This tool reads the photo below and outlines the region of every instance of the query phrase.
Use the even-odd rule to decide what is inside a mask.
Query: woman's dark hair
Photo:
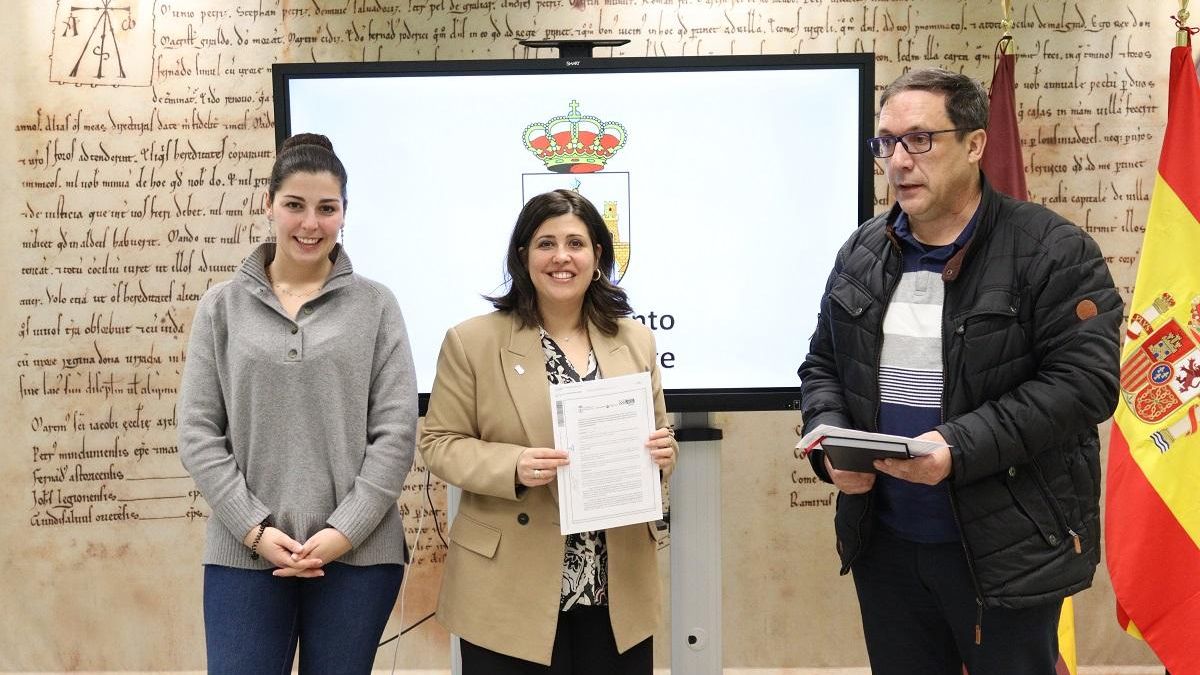
[[[324,135],[308,133],[300,133],[287,138],[279,149],[271,171],[268,189],[268,197],[272,200],[284,180],[296,173],[320,173],[327,172],[334,176],[340,184],[343,208],[347,200],[347,173],[342,163],[335,154],[330,140]]]
[[[502,295],[485,297],[496,309],[514,313],[524,327],[540,325],[536,291],[527,268],[527,253],[534,233],[547,219],[574,213],[586,225],[592,244],[601,246],[597,267],[601,278],[590,283],[583,300],[582,313],[606,335],[615,335],[617,331],[617,319],[632,313],[626,293],[611,281],[615,266],[612,236],[594,205],[576,191],[561,189],[532,197],[523,207],[514,226],[506,256],[508,291]]]

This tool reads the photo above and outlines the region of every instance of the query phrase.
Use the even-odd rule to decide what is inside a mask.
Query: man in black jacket
[[[994,192],[978,167],[987,139],[988,99],[979,84],[960,74],[933,69],[909,72],[888,86],[881,95],[877,137],[869,140],[871,153],[882,160],[896,203],[890,211],[863,224],[840,250],[827,286],[809,353],[801,367],[805,432],[821,424],[919,438],[947,445],[929,455],[908,460],[877,460],[871,473],[835,470],[819,447],[809,455],[816,474],[839,488],[835,527],[843,573],[853,572],[872,671],[876,674],[959,674],[964,663],[972,675],[1053,674],[1057,657],[1057,622],[1063,598],[1090,586],[1100,553],[1099,494],[1100,463],[1097,425],[1110,416],[1117,402],[1122,303],[1098,246],[1084,231],[1045,208]]]

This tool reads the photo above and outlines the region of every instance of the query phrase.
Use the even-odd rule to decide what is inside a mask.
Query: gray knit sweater
[[[268,515],[275,526],[301,543],[328,523],[346,536],[354,546],[338,562],[360,565],[405,561],[404,523],[395,503],[413,459],[417,413],[416,379],[406,330],[397,301],[386,287],[355,274],[340,245],[330,254],[335,263],[323,290],[302,306],[295,321],[288,317],[272,291],[264,269],[275,253],[274,244],[263,244],[248,257],[233,279],[213,286],[200,300],[193,323],[178,405],[180,458],[211,508],[203,563],[253,569],[270,568],[265,560],[252,560],[241,540]]]

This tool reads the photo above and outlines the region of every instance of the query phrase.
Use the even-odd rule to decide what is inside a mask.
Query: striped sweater
[[[926,246],[913,236],[905,215],[901,214],[894,228],[904,254],[902,276],[891,298],[883,325],[883,343],[879,373],[880,399],[879,432],[914,437],[934,429],[942,421],[943,365],[942,337],[944,286],[941,274],[945,265],[972,235],[977,217],[973,218],[955,242],[940,247]],[[959,537],[946,482],[931,486],[910,483],[880,473],[876,486],[879,503],[878,516],[882,525],[900,537],[911,541],[933,543],[957,541]]]

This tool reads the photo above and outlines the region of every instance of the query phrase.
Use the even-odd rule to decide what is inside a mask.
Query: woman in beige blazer
[[[431,472],[464,491],[452,528],[437,613],[440,622],[462,639],[463,675],[535,673],[648,675],[652,670],[652,637],[661,613],[654,522],[565,537],[559,533],[556,469],[569,461],[566,451],[554,450],[548,384],[650,371],[655,395],[656,429],[647,440],[647,452],[667,476],[674,465],[677,448],[666,417],[653,336],[642,324],[624,317],[632,313],[624,292],[609,281],[614,267],[611,236],[595,207],[575,191],[559,190],[530,199],[518,218],[507,252],[508,292],[490,299],[498,310],[450,328],[444,340],[419,448]]]

